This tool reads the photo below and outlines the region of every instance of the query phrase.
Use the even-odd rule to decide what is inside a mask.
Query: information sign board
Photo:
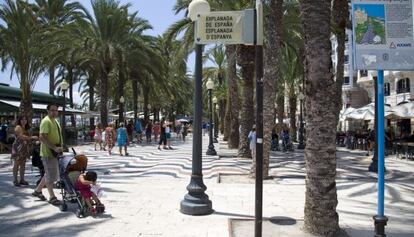
[[[354,68],[361,70],[414,70],[414,49],[413,26],[413,15],[412,0],[352,0],[353,47],[354,55]]]
[[[196,32],[195,36],[197,44],[224,43],[222,44],[243,44],[243,23],[244,11],[228,11],[222,12],[219,11],[215,12],[211,12],[206,15],[199,15],[196,26]]]

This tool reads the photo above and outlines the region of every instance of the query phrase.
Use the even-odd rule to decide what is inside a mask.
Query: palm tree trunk
[[[29,123],[31,126],[31,123],[33,115],[32,102],[32,98],[31,94],[30,85],[27,79],[23,79],[22,77],[21,83],[22,97],[19,109],[20,111],[20,115],[23,116],[27,117]]]
[[[68,68],[69,90],[69,96],[70,108],[74,108],[73,91],[73,68],[71,67]],[[76,127],[76,124],[75,115],[72,114],[71,117],[71,123],[74,128]]]
[[[149,86],[146,86],[143,91],[144,103],[144,122],[145,124],[148,120],[149,122],[149,111],[147,105],[148,107],[149,100],[149,96],[150,90]]]
[[[138,111],[138,83],[136,79],[134,80],[132,80],[133,99],[133,105],[134,117],[134,121],[135,123],[138,119],[138,115],[137,117]]]
[[[55,65],[50,65],[49,68],[49,93],[50,95],[54,95],[55,87]]]
[[[227,100],[225,99],[219,99],[218,102],[218,116],[220,120],[219,127],[217,127],[222,134],[224,131],[224,121],[225,117],[226,107]],[[224,73],[220,71],[218,74],[218,82],[220,87],[222,87],[224,82]],[[213,110],[215,109],[214,107]],[[216,127],[215,128],[216,130]]]
[[[227,99],[223,99],[218,101],[218,105],[219,109],[218,114],[220,120],[219,123],[219,128],[220,133],[224,133],[224,125],[226,109],[228,101]]]
[[[230,95],[230,90],[231,89],[227,88],[227,103],[225,112],[224,125],[223,141],[228,141],[230,132],[231,130],[231,120],[232,116],[231,111],[231,101],[232,99]],[[230,144],[229,147],[230,149]],[[237,147],[238,149],[238,146]]]
[[[265,20],[266,38],[267,40],[264,46],[264,66],[263,91],[264,95],[263,106],[263,137],[264,141],[263,148],[263,177],[265,178],[269,176],[269,164],[271,133],[272,129],[274,126],[274,107],[276,83],[280,83],[281,79],[280,77],[281,63],[281,50],[280,45],[282,34],[282,28],[278,26],[282,26],[283,6],[283,0],[273,0],[268,3],[269,12]],[[256,169],[256,164],[255,159],[253,159],[252,170],[251,168],[252,174]]]
[[[297,141],[297,132],[296,119],[297,103],[297,99],[295,95],[290,94],[289,98],[289,102],[290,126],[290,134],[293,141]]]
[[[335,179],[336,175],[336,150],[335,137],[337,120],[336,111],[337,102],[331,99],[336,97],[336,87],[332,72],[330,32],[331,34],[331,1],[321,0],[300,0],[300,6],[303,19],[306,57],[305,70],[306,75],[305,96],[305,105],[307,110],[306,119],[307,132],[305,153],[306,167],[306,194],[304,215],[305,229],[312,233],[324,236],[335,236],[339,229],[338,219],[338,215],[336,211],[337,201],[337,192]]]
[[[227,66],[228,88],[228,92],[227,107],[228,115],[226,115],[227,124],[226,125],[229,137],[228,141],[228,145],[229,149],[237,149],[239,146],[239,104],[238,83],[238,79],[236,73],[236,45],[227,45],[226,48]]]
[[[69,86],[69,100],[70,106],[72,109],[74,105],[73,98],[73,69],[70,67],[68,67],[68,73],[67,77]]]
[[[96,80],[91,78],[88,79],[89,87],[88,89],[89,93],[89,110],[91,111],[95,111],[95,96],[94,89],[95,91]],[[95,119],[96,118],[92,117],[90,119],[90,126],[93,127],[95,126]]]
[[[254,123],[254,108],[253,104],[254,80],[254,74],[255,66],[254,62],[255,54],[255,50],[254,46],[238,45],[237,50],[237,64],[241,67],[242,81],[242,102],[240,123],[241,125],[241,130],[238,155],[240,157],[251,158],[251,156],[248,139],[248,135]]]
[[[285,86],[283,81],[281,79],[280,83],[277,84],[278,89],[277,90],[276,100],[277,110],[278,127],[279,129],[283,128],[283,122],[285,110],[285,96],[284,92]]]
[[[100,104],[100,108],[101,122],[103,127],[107,127],[108,125],[108,109],[107,105],[108,101],[108,74],[104,69],[101,76],[101,85],[100,95],[101,99]]]
[[[334,0],[332,8],[332,21],[331,23],[333,26],[337,40],[337,65],[335,78],[336,80],[336,88],[337,92],[335,100],[337,102],[338,116],[339,121],[339,113],[342,106],[342,101],[341,97],[342,93],[342,87],[344,78],[345,44],[345,38],[347,37],[346,32],[347,24],[349,16],[349,8],[347,0]],[[353,80],[352,73],[350,74],[350,80]]]
[[[119,70],[119,74],[118,91],[119,99],[124,96],[125,77],[125,76],[122,65],[119,65],[120,69]],[[119,106],[119,122],[125,122],[124,113],[124,108],[126,107],[126,103],[121,103],[120,100],[118,100]]]

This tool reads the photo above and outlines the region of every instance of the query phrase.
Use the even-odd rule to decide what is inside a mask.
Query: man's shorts
[[[42,162],[44,166],[45,170],[45,179],[47,184],[52,184],[58,180],[59,178],[59,171],[58,160],[59,159],[55,158],[42,157]]]

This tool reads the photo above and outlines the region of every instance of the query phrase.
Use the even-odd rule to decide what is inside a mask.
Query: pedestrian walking
[[[39,139],[41,142],[41,148],[40,153],[45,170],[45,174],[41,181],[37,187],[32,194],[32,195],[41,199],[42,200],[46,200],[42,193],[42,189],[46,186],[49,193],[49,202],[53,205],[60,205],[60,201],[56,197],[53,190],[53,183],[58,180],[59,176],[58,156],[63,153],[62,143],[61,128],[56,118],[58,115],[58,106],[54,104],[49,104],[47,107],[48,115],[42,119],[40,126],[40,134]]]
[[[124,124],[122,121],[119,125],[121,126],[117,129],[117,140],[119,148],[119,152],[121,156],[123,156],[122,151],[122,147],[124,147],[125,153],[126,156],[130,155],[127,152],[127,144],[128,140],[126,128],[125,129]]]
[[[182,132],[181,130],[183,142],[185,142],[186,137],[188,133],[188,125],[186,124],[182,124],[182,130],[181,128]]]
[[[27,117],[23,116],[23,117],[18,118],[15,129],[16,138],[12,146],[12,153],[11,157],[13,161],[13,176],[14,180],[13,182],[14,186],[29,185],[29,183],[24,179],[25,172],[25,168],[26,162],[30,157],[31,144],[33,140],[37,140],[38,138],[34,136],[31,136],[30,127]],[[18,181],[18,171],[20,174],[20,181]]]
[[[111,123],[107,125],[109,126],[105,129],[105,140],[106,144],[108,147],[108,154],[111,155],[112,155],[112,149],[115,143],[116,135],[116,133],[113,127],[113,123]]]
[[[160,147],[162,143],[163,145],[163,149],[167,149],[166,144],[167,146],[166,129],[166,122],[164,118],[163,117],[160,123],[160,137],[158,149],[160,150],[161,149]]]
[[[255,125],[249,133],[248,137],[249,143],[249,147],[251,151],[252,158],[255,158],[256,154],[256,130]]]
[[[6,150],[7,146],[7,141],[8,133],[7,135],[8,125],[5,119],[6,118],[1,118],[0,129],[0,153],[2,153]]]
[[[146,126],[145,129],[146,139],[147,143],[151,143],[152,132],[153,128],[152,121],[150,121],[152,120],[148,121]]]
[[[94,147],[96,152],[97,148],[97,145],[99,145],[101,151],[103,149],[102,146],[102,128],[101,124],[98,124],[95,128],[94,139],[95,140]]]
[[[160,122],[157,121],[157,123],[156,121],[153,127],[154,139],[155,142],[158,142],[158,139],[160,135],[161,130],[160,126]]]
[[[171,123],[168,121],[166,121],[165,132],[165,136],[167,144],[168,149],[174,149],[171,146],[171,140],[172,138],[171,133],[172,135]]]
[[[141,143],[142,141],[142,125],[140,119],[137,119],[136,123],[135,124],[135,128],[137,139],[137,143]]]
[[[126,129],[128,137],[128,142],[131,143],[133,142],[133,135],[134,127],[133,122],[131,119],[126,126]]]

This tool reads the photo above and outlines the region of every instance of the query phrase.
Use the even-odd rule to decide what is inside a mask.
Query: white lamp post
[[[209,143],[208,149],[206,153],[208,155],[217,155],[217,152],[215,151],[213,137],[213,130],[214,128],[212,116],[213,111],[212,108],[212,91],[214,88],[214,81],[209,78],[206,84],[206,87],[208,91],[209,101]]]
[[[124,121],[124,106],[125,100],[124,96],[121,96],[119,100],[120,103],[119,108],[119,123]]]
[[[66,91],[68,90],[69,86],[69,85],[65,79],[63,79],[60,85],[60,87],[63,93],[64,100],[64,104],[62,108],[62,143],[65,150],[66,146],[65,142],[66,140]]]
[[[218,115],[216,109],[218,101],[217,97],[214,96],[213,99],[213,117],[214,125],[213,123],[214,132],[213,143],[218,143],[218,128],[219,130],[218,121]]]
[[[188,192],[180,204],[180,211],[185,214],[194,215],[205,215],[213,213],[212,204],[205,192],[207,188],[203,182],[202,167],[202,58],[203,46],[200,44],[195,44],[195,75],[193,112],[194,116],[193,127],[193,141],[192,164],[192,173],[190,182],[187,188]],[[203,0],[193,0],[188,7],[188,15],[194,23],[194,28],[198,15],[210,12],[210,7],[207,1]]]

